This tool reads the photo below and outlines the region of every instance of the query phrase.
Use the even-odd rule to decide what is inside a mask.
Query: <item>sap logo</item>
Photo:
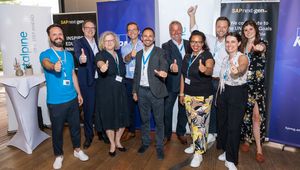
[[[300,29],[298,26],[297,30],[297,34],[296,39],[293,45],[293,47],[299,46],[300,48]]]

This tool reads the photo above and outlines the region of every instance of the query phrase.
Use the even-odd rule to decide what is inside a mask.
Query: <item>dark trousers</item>
[[[213,86],[213,103],[211,109],[210,117],[209,128],[209,133],[217,133],[217,106],[215,104],[216,97],[216,93],[218,88],[219,82],[219,80],[214,79],[212,80]]]
[[[73,148],[79,148],[80,146],[80,126],[79,113],[79,109],[77,97],[76,98],[68,102],[60,104],[48,104],[49,114],[50,112],[50,118],[52,126],[52,146],[53,144],[54,155],[57,156],[63,155],[63,133],[64,123],[68,121],[68,124],[71,136]]]
[[[247,85],[235,86],[231,86],[225,85],[225,91],[218,95],[218,112],[217,114],[218,126],[217,149],[223,149],[226,153],[226,160],[234,163],[238,165],[238,156],[240,140],[241,126],[247,102]]]
[[[128,128],[129,132],[134,133],[135,133],[135,109],[137,105],[137,103],[133,100],[132,89],[133,80],[131,79],[125,78],[125,80],[124,80],[127,91],[128,104],[129,112],[129,126]]]
[[[172,134],[172,129],[173,111],[173,107],[177,98],[178,94],[177,92],[169,92],[168,95],[169,96],[165,98],[165,107],[164,122],[165,132],[164,137],[166,138],[170,138]],[[176,133],[178,136],[182,136],[185,135],[186,131],[187,118],[184,106],[180,104],[179,100],[177,104],[178,108],[177,123],[176,129]]]
[[[152,93],[149,87],[141,87],[139,88],[138,97],[138,106],[139,106],[142,123],[141,127],[142,137],[142,144],[145,145],[149,146],[151,142],[150,135],[150,123],[151,109],[153,112],[156,128],[156,147],[161,149],[163,148],[164,128],[164,98],[156,98]]]
[[[80,88],[84,102],[83,103],[84,121],[84,125],[85,139],[91,142],[94,136],[93,125],[93,118],[95,110],[95,83],[91,86],[80,86]]]

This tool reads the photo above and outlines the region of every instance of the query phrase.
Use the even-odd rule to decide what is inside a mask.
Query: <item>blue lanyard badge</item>
[[[147,63],[151,55],[153,50],[151,50],[151,51],[146,58],[146,60],[143,54],[142,58],[143,66],[143,72],[145,68],[145,66]]]
[[[191,56],[189,60],[187,71],[187,77],[189,77],[189,71],[191,66],[198,57],[200,56],[201,52],[199,52],[199,53],[192,61],[193,56],[192,58],[193,54],[191,54]]]
[[[66,64],[67,60],[66,56],[66,52],[64,49],[64,60],[61,59],[61,58],[53,48],[51,48],[55,54],[58,59],[59,61],[60,59],[61,64],[61,68],[64,75],[65,80],[67,77],[66,71],[64,67],[63,60]]]

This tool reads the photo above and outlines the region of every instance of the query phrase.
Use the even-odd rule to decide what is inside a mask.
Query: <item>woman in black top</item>
[[[201,163],[202,159],[202,154],[205,153],[207,146],[207,138],[208,132],[209,116],[213,99],[213,93],[212,78],[211,76],[213,72],[214,62],[212,55],[209,51],[206,41],[206,37],[202,32],[198,31],[193,31],[189,39],[191,47],[193,51],[192,54],[187,54],[184,59],[182,63],[182,72],[180,88],[180,103],[185,105],[186,110],[189,124],[190,126],[193,143],[189,148],[185,149],[185,153],[194,153],[194,156],[190,164],[191,167],[199,167]]]
[[[101,124],[107,135],[110,141],[110,147],[109,156],[115,156],[116,152],[115,153],[116,147],[119,151],[123,152],[127,150],[121,145],[120,140],[125,128],[129,123],[129,118],[126,89],[123,79],[124,79],[126,71],[125,70],[125,65],[121,56],[116,50],[118,49],[119,45],[119,41],[117,36],[115,33],[107,31],[102,34],[99,41],[99,47],[101,51],[97,54],[95,59],[99,76],[96,82],[96,124]]]

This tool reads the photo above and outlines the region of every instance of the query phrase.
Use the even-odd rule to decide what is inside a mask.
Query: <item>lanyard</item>
[[[61,67],[65,78],[67,77],[66,71],[64,67],[63,60],[61,58],[53,48],[51,48],[60,62],[61,63]],[[67,60],[66,56],[66,52],[64,49],[64,61],[66,65]]]
[[[145,65],[146,65],[150,57],[153,50],[151,50],[151,51],[146,58],[146,60],[143,54],[142,58],[143,66],[143,71],[145,69]]]
[[[119,75],[120,75],[119,62],[118,56],[117,54],[115,59],[114,57],[115,64],[116,63],[118,74]],[[112,54],[115,55],[115,54],[116,53]]]
[[[197,56],[192,60],[193,56],[192,58],[193,54],[192,53],[188,64],[187,73],[187,77],[189,77],[189,71],[191,66],[194,62],[200,55],[202,53],[202,49]]]

